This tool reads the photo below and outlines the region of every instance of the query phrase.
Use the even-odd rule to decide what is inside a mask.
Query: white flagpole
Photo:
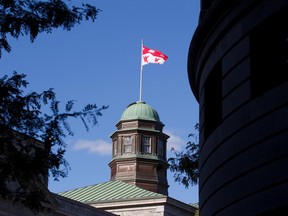
[[[141,41],[141,61],[140,76],[140,94],[139,101],[142,101],[142,77],[143,63],[142,65],[143,57],[143,38]]]

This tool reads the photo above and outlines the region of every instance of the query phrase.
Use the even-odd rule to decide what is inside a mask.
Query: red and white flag
[[[159,64],[163,64],[164,62],[168,60],[168,57],[164,54],[161,52],[157,50],[154,50],[144,46],[142,46],[142,65],[145,65],[151,63]]]

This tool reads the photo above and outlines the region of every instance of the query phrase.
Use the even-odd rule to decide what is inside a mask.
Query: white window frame
[[[125,136],[123,137],[124,145],[124,153],[131,153],[132,151],[132,136]]]
[[[143,136],[142,139],[142,145],[143,153],[151,153],[151,137],[147,136]]]

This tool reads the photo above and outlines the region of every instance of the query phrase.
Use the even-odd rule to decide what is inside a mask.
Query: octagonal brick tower
[[[117,129],[111,136],[113,146],[112,155],[112,159],[109,165],[111,172],[111,180],[120,180],[140,187],[147,190],[163,194],[168,196],[167,166],[168,167],[166,156],[166,146],[169,136],[162,132],[164,125],[160,120],[159,116],[156,110],[144,102],[139,101],[129,105],[123,113],[120,120],[116,125]]]

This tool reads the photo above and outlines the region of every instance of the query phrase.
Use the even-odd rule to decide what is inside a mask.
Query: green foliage
[[[8,52],[12,51],[7,39],[10,36],[17,39],[20,36],[29,35],[32,43],[39,33],[44,32],[51,33],[54,28],[61,28],[68,31],[83,20],[90,20],[94,21],[101,10],[94,7],[89,4],[82,4],[82,7],[71,6],[71,0],[64,1],[62,0],[47,0],[43,1],[35,0],[0,0],[0,58],[3,49]]]
[[[47,178],[48,174],[52,175],[56,181],[61,177],[66,177],[70,168],[68,163],[64,157],[66,145],[63,139],[67,135],[74,135],[69,125],[68,119],[73,118],[80,118],[84,124],[85,128],[88,130],[89,124],[96,125],[97,119],[106,106],[98,108],[95,104],[90,104],[79,111],[73,111],[74,101],[68,101],[63,113],[60,108],[60,103],[56,98],[55,92],[51,89],[40,93],[32,92],[24,95],[24,90],[29,83],[25,80],[25,75],[14,73],[11,77],[5,76],[0,79],[0,196],[5,199],[10,199],[16,202],[20,202],[32,209],[36,211],[41,210],[41,201],[47,201],[47,193],[45,196],[45,187],[38,186],[40,182],[44,183]],[[64,30],[69,31],[77,24],[84,20],[89,20],[94,21],[101,10],[88,4],[84,4],[80,7],[73,6],[69,0],[0,0],[0,59],[3,50],[10,53],[11,49],[8,39],[14,38],[17,39],[21,36],[29,35],[32,43],[37,38],[38,34],[43,32],[51,33],[53,29],[60,28]],[[51,113],[42,112],[45,107],[50,107]]]
[[[188,138],[189,137],[194,139],[193,141],[189,141],[186,145],[185,151],[178,152],[173,149],[170,151],[173,151],[175,156],[168,159],[169,167],[170,171],[174,172],[173,176],[175,181],[181,183],[187,188],[194,185],[198,184],[199,176],[199,171],[198,167],[199,159],[199,149],[198,136],[194,134],[189,134]],[[195,130],[199,130],[199,125],[198,122],[195,126]]]
[[[30,208],[36,211],[41,209],[40,203],[46,199],[43,192],[37,186],[40,182],[45,183],[48,174],[52,175],[56,181],[61,177],[66,177],[70,167],[64,156],[66,148],[66,144],[63,139],[67,134],[74,135],[68,123],[69,118],[80,118],[88,131],[89,125],[93,126],[97,124],[97,117],[102,116],[102,111],[108,108],[106,105],[99,108],[94,104],[89,104],[79,111],[73,111],[74,101],[68,101],[63,112],[60,111],[60,102],[56,100],[56,95],[52,89],[40,93],[32,92],[24,95],[24,89],[28,87],[28,83],[25,79],[25,75],[14,72],[12,77],[5,76],[0,79],[0,178],[0,194],[3,198],[21,202]],[[51,112],[42,112],[46,107],[50,107]]]

